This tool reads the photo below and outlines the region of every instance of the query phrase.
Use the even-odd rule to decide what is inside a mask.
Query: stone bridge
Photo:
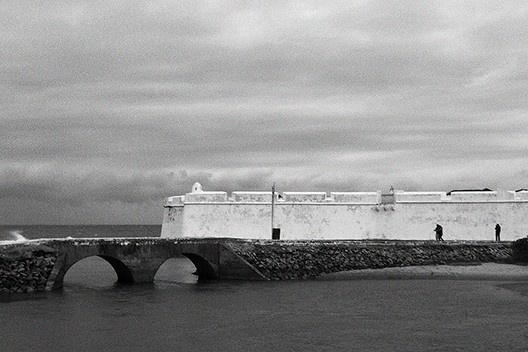
[[[91,256],[98,256],[109,262],[117,274],[119,283],[152,283],[159,267],[167,260],[176,256],[186,256],[195,265],[197,274],[202,278],[248,280],[275,280],[310,279],[326,273],[362,269],[371,269],[387,267],[460,263],[513,262],[512,251],[510,242],[410,241],[383,240],[339,241],[289,241],[226,239],[218,238],[196,239],[141,238],[43,239],[12,244],[0,245],[0,292],[31,292],[58,289],[62,287],[65,274],[78,261]]]
[[[117,238],[99,239],[91,238],[89,239],[47,239],[31,241],[36,244],[52,248],[57,251],[57,259],[47,282],[48,289],[58,289],[62,287],[65,274],[75,263],[87,257],[96,256],[103,258],[112,266],[116,273],[119,283],[152,283],[155,275],[160,266],[167,260],[176,256],[185,256],[195,265],[197,274],[200,278],[223,279],[262,280],[268,279],[225,244],[230,240],[218,239],[179,239],[147,238]]]

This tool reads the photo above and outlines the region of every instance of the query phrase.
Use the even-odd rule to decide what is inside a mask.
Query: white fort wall
[[[406,239],[429,240],[435,238],[434,228],[438,222],[443,226],[445,240],[494,240],[496,222],[502,225],[501,240],[513,240],[528,235],[528,192],[459,192],[448,195],[444,192],[409,192],[397,191],[393,194],[383,194],[378,192],[330,193],[329,197],[323,192],[285,192],[277,196],[274,207],[274,226],[280,229],[280,239]],[[271,192],[234,192],[229,198],[226,192],[201,192],[167,198],[162,229],[162,237],[223,237],[261,239],[271,239]]]

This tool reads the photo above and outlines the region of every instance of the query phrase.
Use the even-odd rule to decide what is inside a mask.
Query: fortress
[[[465,190],[447,192],[407,192],[395,189],[387,193],[375,192],[286,192],[279,193],[265,192],[233,192],[229,197],[227,192],[203,191],[200,184],[196,182],[191,192],[183,196],[168,197],[165,202],[161,238],[195,238],[218,237],[256,239],[313,240],[347,240],[370,239],[421,240],[435,240],[435,224],[440,224],[444,230],[444,240],[495,240],[495,226],[499,223],[502,229],[501,240],[511,241],[528,235],[528,190],[511,191]]]

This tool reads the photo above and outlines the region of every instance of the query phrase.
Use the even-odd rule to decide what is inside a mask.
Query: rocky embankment
[[[46,284],[57,258],[56,251],[48,247],[39,245],[20,245],[3,248],[0,247],[0,293],[31,292],[46,291]]]
[[[449,242],[411,241],[339,241],[332,242],[318,241],[307,242],[287,241],[248,241],[233,244],[232,249],[267,277],[273,280],[304,279],[316,278],[319,274],[364,269],[373,269],[391,267],[468,263],[509,262],[511,258],[511,248],[510,243],[476,242]]]

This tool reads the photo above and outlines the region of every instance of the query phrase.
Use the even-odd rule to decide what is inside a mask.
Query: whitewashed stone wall
[[[281,239],[402,239],[431,240],[435,238],[434,228],[438,222],[443,226],[445,240],[494,240],[496,222],[502,225],[501,240],[513,240],[528,235],[528,197],[522,192],[458,192],[448,195],[444,192],[411,192],[395,191],[394,197],[379,192],[333,192],[328,196],[323,192],[286,192],[276,196],[274,212],[274,225],[281,229]],[[197,192],[178,197],[171,197],[166,200],[162,230],[162,237],[220,237],[262,239],[271,239],[271,192],[234,192],[229,198],[226,192]],[[386,203],[387,199],[393,199],[395,203]]]

